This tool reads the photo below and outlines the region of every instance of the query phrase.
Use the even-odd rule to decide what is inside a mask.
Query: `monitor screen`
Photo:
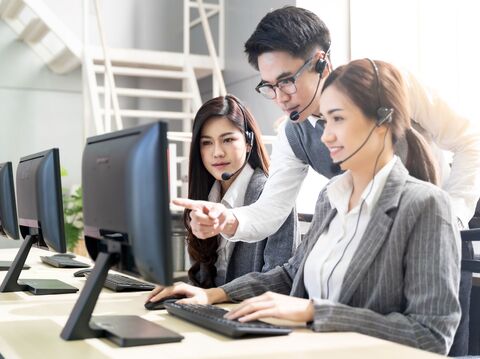
[[[15,198],[12,164],[10,161],[5,163],[0,163],[0,234],[5,235],[13,239],[19,239],[19,234],[17,218],[17,212]]]
[[[109,269],[112,265],[116,265],[118,269],[131,272],[133,267],[148,281],[170,286],[172,282],[173,271],[169,201],[167,139],[167,125],[161,122],[89,138],[83,153],[82,168],[83,208],[85,241],[89,253],[95,260],[95,265],[61,333],[61,337],[66,340],[75,340],[102,336],[106,336],[123,346],[150,344],[181,340],[183,337],[171,332],[165,338],[165,329],[142,318],[119,315],[97,318],[91,316]]]
[[[82,173],[84,230],[87,249],[94,260],[100,252],[108,251],[109,242],[121,245],[120,258],[116,265],[117,269],[131,273],[138,273],[148,281],[164,284],[170,284],[172,279],[172,253],[169,202],[168,170],[166,125],[161,122],[94,137],[88,139],[83,155]]]
[[[79,290],[74,287],[55,279],[42,279],[38,278],[18,280],[32,245],[38,244],[62,253],[66,251],[61,190],[59,155],[58,149],[53,149],[21,158],[17,168],[16,177],[18,220],[20,227],[20,234],[25,238],[0,286],[0,292],[10,292],[30,290],[34,295],[72,293]]]
[[[18,220],[20,227],[20,233],[24,239],[28,235],[39,234],[38,243],[41,245],[46,245],[54,251],[63,253],[66,252],[61,186],[59,154],[59,150],[55,148],[21,158],[17,168],[16,179],[17,196]]]

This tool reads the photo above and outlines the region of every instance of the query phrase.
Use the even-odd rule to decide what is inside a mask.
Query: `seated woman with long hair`
[[[250,111],[234,96],[229,95],[214,98],[206,102],[198,111],[194,120],[189,161],[189,199],[219,202],[230,208],[251,204],[257,200],[261,193],[268,174],[269,158],[262,140],[260,130]],[[189,279],[194,285],[204,288],[209,288],[219,286],[247,273],[254,272],[265,272],[284,263],[291,257],[296,233],[296,217],[293,211],[279,230],[274,235],[254,243],[228,241],[220,236],[216,236],[203,240],[194,236],[190,227],[189,210],[185,210],[184,220],[187,231],[187,245],[192,264],[188,272]]]
[[[436,180],[435,167],[422,138],[411,126],[402,77],[393,66],[384,62],[362,59],[338,68],[326,78],[320,102],[324,131],[321,139],[329,150],[332,160],[346,172],[331,179],[319,195],[311,227],[294,255],[287,263],[268,272],[248,274],[218,288],[204,290],[181,283],[162,289],[154,299],[181,293],[187,297],[179,302],[202,304],[244,300],[241,304],[228,314],[227,318],[248,321],[266,317],[275,317],[311,323],[311,328],[318,332],[353,331],[444,354],[448,352],[460,319],[458,291],[460,273],[459,234],[447,194],[432,183]],[[394,154],[396,141],[404,137],[409,146],[405,164]]]

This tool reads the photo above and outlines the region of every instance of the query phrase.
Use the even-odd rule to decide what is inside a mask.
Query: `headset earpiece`
[[[327,64],[327,60],[324,58],[322,58],[317,61],[315,65],[315,71],[320,74],[324,74],[323,73],[325,69]]]
[[[390,123],[392,121],[392,117],[394,110],[393,108],[379,107],[377,110],[377,125],[378,127],[386,123]]]
[[[381,100],[381,96],[382,88],[380,80],[380,76],[378,68],[375,62],[371,59],[367,58],[367,59],[371,64],[373,69],[375,80],[376,85],[375,85],[377,93],[378,105],[376,113],[376,126],[379,127],[386,123],[390,123],[392,120],[394,109],[383,106]]]
[[[245,131],[245,134],[246,142],[250,147],[251,148],[253,147],[254,139],[254,133],[251,131]]]
[[[324,71],[327,66],[328,62],[327,58],[328,58],[330,51],[331,44],[329,44],[329,46],[326,52],[325,53],[323,58],[321,58],[316,62],[315,67],[315,71],[321,75],[322,75]]]
[[[254,132],[248,129],[248,123],[246,114],[246,110],[241,102],[234,96],[230,95],[226,95],[225,98],[229,98],[236,103],[242,114],[244,125],[244,134],[246,142],[249,147],[246,151],[247,155],[243,165],[238,169],[232,173],[226,172],[222,173],[221,177],[223,181],[227,181],[231,179],[235,175],[241,171],[249,161],[253,146],[254,142]]]
[[[248,130],[248,124],[245,110],[243,105],[235,96],[229,95],[225,96],[229,98],[235,102],[239,108],[242,114],[244,125],[244,134],[246,139],[246,143],[252,147],[253,147],[254,139],[254,134],[252,131]]]

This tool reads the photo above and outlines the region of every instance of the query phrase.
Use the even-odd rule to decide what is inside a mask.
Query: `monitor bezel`
[[[0,235],[4,235],[8,238],[18,240],[20,237],[20,233],[18,224],[17,209],[15,195],[15,189],[13,175],[13,167],[12,162],[6,162],[4,163],[0,163]]]
[[[17,201],[18,219],[21,237],[25,238],[29,235],[39,235],[37,245],[59,253],[66,253],[66,245],[62,192],[60,158],[58,148],[52,148],[37,153],[22,157],[19,162],[17,169],[17,177],[19,172],[25,164],[31,161],[37,160],[41,161],[37,167],[35,173],[36,218],[23,218],[21,212],[22,201]],[[45,174],[52,175],[49,182],[45,182]],[[17,178],[17,194],[22,190]],[[50,169],[46,166],[53,166]],[[51,170],[50,174],[46,170]]]

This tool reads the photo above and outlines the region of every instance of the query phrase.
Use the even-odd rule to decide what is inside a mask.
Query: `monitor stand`
[[[8,271],[11,266],[13,262],[9,261],[0,261],[0,271]],[[22,269],[25,270],[30,269],[30,266],[24,264]]]
[[[177,333],[151,322],[137,316],[97,316],[92,318],[92,313],[104,283],[109,270],[118,260],[118,254],[101,252],[96,259],[94,268],[88,277],[85,285],[60,335],[63,340],[74,340],[92,338],[106,337],[122,347],[178,342],[185,338]]]
[[[34,294],[38,295],[53,294],[75,293],[78,289],[58,280],[52,279],[24,279],[19,281],[19,277],[25,263],[26,259],[33,244],[39,240],[39,235],[28,235],[25,239],[6,275],[0,287],[0,292],[30,291]]]

